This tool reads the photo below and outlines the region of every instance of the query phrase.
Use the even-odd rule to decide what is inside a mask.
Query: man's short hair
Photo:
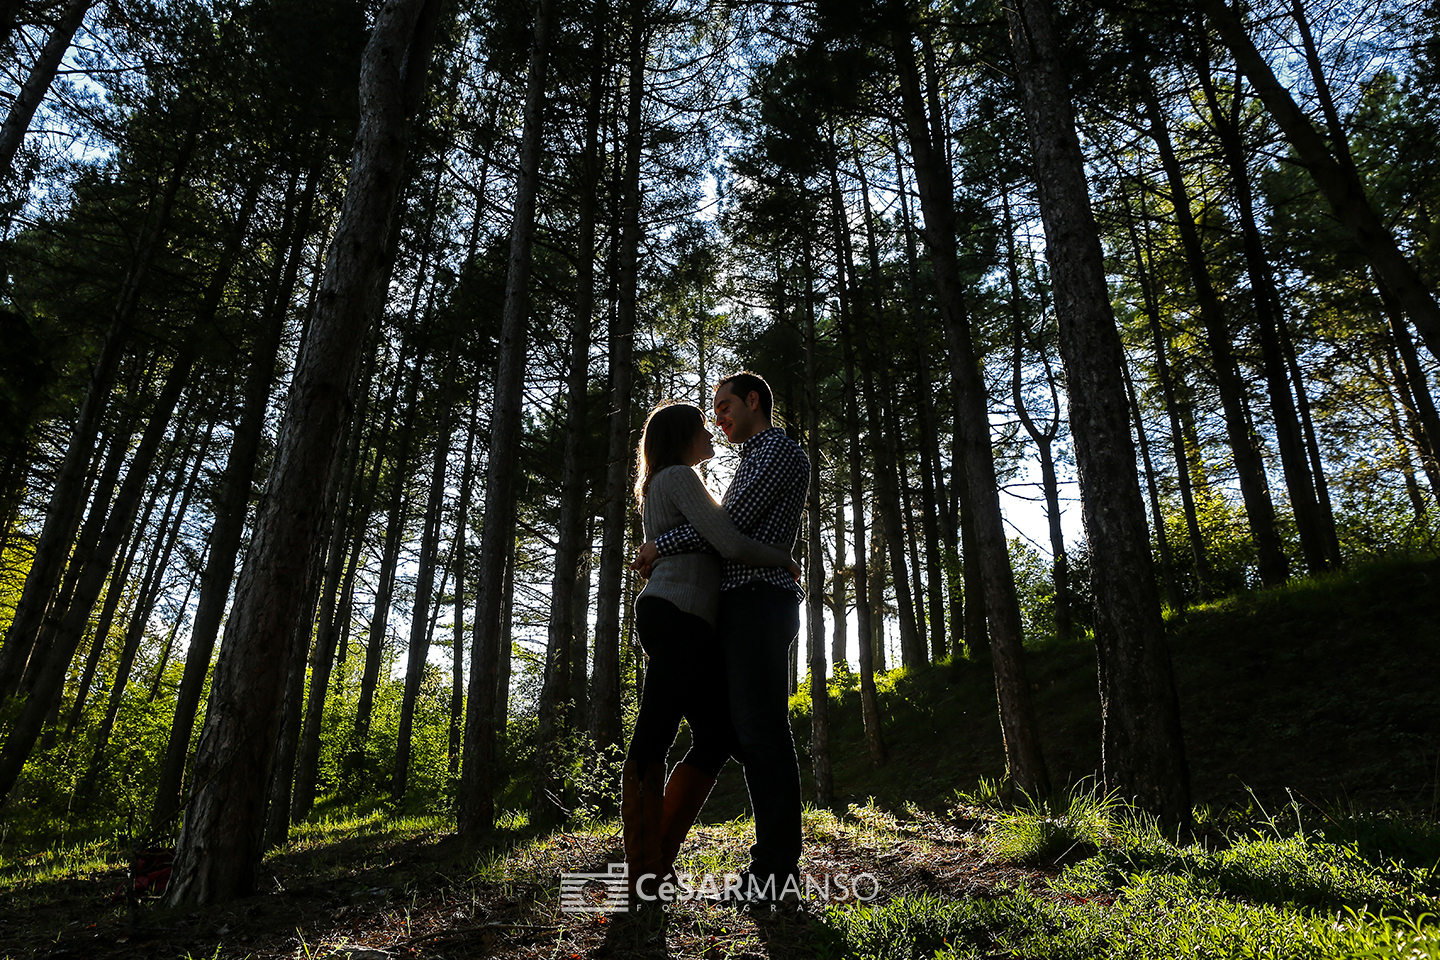
[[[743,371],[722,378],[717,384],[716,391],[727,387],[744,402],[751,391],[758,393],[761,412],[768,418],[772,417],[773,395],[770,387],[763,377],[750,371]]]

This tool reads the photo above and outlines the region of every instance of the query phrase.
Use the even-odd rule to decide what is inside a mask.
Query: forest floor
[[[886,675],[881,685],[890,763],[870,767],[852,684],[834,682],[832,740],[837,798],[830,810],[807,808],[804,871],[817,876],[870,875],[873,903],[808,900],[800,910],[751,914],[700,902],[637,915],[577,914],[561,910],[561,873],[599,873],[623,859],[615,822],[541,835],[520,826],[479,847],[462,844],[448,818],[353,811],[301,826],[265,863],[260,894],[201,910],[166,910],[156,898],[132,908],[108,898],[127,881],[123,857],[115,840],[0,850],[0,957],[87,960],[128,957],[207,957],[378,960],[435,957],[613,958],[1143,956],[1440,956],[1440,891],[1440,561],[1393,561],[1197,609],[1173,625],[1173,652],[1197,807],[1197,832],[1172,838],[1088,790],[1084,778],[1098,768],[1099,712],[1090,644],[1037,643],[1028,661],[1052,779],[1073,785],[1047,808],[1000,804],[989,782],[1003,771],[988,666],[970,662]],[[719,876],[744,867],[750,832],[740,774],[731,764],[681,856],[680,869]],[[809,717],[797,699],[794,719],[804,769],[808,769]],[[1153,933],[1154,950],[1134,946]]]
[[[558,891],[561,871],[597,873],[623,858],[619,835],[609,830],[558,833],[481,852],[415,822],[393,825],[376,816],[367,824],[349,824],[295,841],[266,864],[265,892],[209,910],[166,911],[156,899],[142,904],[132,925],[123,905],[104,907],[102,895],[125,883],[123,868],[30,884],[0,899],[0,943],[6,956],[83,960],[143,956],[172,957],[341,958],[360,960],[415,957],[754,957],[789,958],[815,955],[815,909],[751,914],[720,905],[678,902],[668,913],[580,914],[562,911]],[[1015,866],[993,856],[964,822],[943,822],[927,816],[899,820],[872,806],[839,815],[807,810],[807,870],[828,875],[870,875],[858,892],[881,903],[906,894],[929,893],[947,899],[986,895],[999,888],[1042,885],[1048,871]],[[682,854],[681,869],[721,874],[743,868],[751,823],[738,821],[698,828]]]

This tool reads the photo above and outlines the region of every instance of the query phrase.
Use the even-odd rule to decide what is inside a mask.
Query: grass
[[[1094,849],[1057,872],[1033,874],[1015,886],[1002,886],[981,897],[955,898],[927,894],[903,895],[872,905],[833,904],[824,911],[817,959],[911,960],[917,958],[1043,957],[1058,960],[1093,958],[1265,958],[1307,960],[1360,957],[1440,958],[1440,905],[1433,867],[1418,869],[1395,859],[1379,864],[1363,854],[1356,842],[1336,843],[1301,826],[1288,833],[1264,816],[1202,843],[1176,844],[1162,836],[1151,818],[1083,787],[1054,804],[1026,804],[1017,808],[960,802],[958,816],[982,821],[981,847],[989,856],[1019,863],[1055,865],[1055,849],[1090,844]],[[1390,821],[1388,839],[1410,850],[1423,849],[1433,835],[1433,824]],[[1365,819],[1333,816],[1326,828],[1366,830]]]

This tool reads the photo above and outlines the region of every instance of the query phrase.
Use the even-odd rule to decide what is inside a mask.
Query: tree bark
[[[237,587],[194,766],[196,780],[167,893],[170,906],[207,903],[243,895],[253,890],[262,851],[266,799],[295,625],[302,617],[312,556],[324,545],[326,500],[369,329],[388,285],[393,251],[387,242],[403,173],[410,118],[419,106],[440,8],[439,0],[390,0],[380,10],[363,58],[360,87],[361,116],[346,194],[316,306],[296,369],[267,492]]]
[[[914,164],[940,311],[948,340],[957,411],[956,418],[968,491],[961,510],[971,517],[982,575],[1002,731],[1009,774],[1018,788],[1035,799],[1049,795],[1049,779],[1040,745],[1025,666],[1019,606],[1009,556],[990,441],[986,391],[972,337],[962,289],[957,256],[952,173],[931,138],[939,125],[925,113],[907,15],[898,5],[892,8],[891,41],[899,76],[902,105]]]
[[[1049,0],[1022,0],[1008,11],[1023,110],[1029,132],[1070,400],[1070,417],[1086,532],[1090,546],[1103,729],[1102,769],[1106,788],[1175,824],[1188,823],[1190,814],[1188,775],[1176,697],[1154,578],[1143,502],[1140,495],[1121,368],[1123,351],[1110,304],[1099,237],[1093,219],[1067,80],[1059,58],[1060,45]]]
[[[504,569],[514,535],[516,490],[521,440],[522,392],[530,302],[529,284],[543,142],[546,80],[555,0],[537,0],[526,96],[498,360],[496,370],[486,482],[485,512],[476,577],[476,606],[470,667],[463,766],[457,814],[459,833],[473,838],[493,827],[497,787],[498,738],[496,693],[500,658]]]

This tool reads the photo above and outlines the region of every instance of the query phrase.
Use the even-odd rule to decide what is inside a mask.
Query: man
[[[756,839],[740,893],[748,900],[774,900],[792,891],[799,896],[798,860],[801,852],[801,799],[798,761],[788,714],[790,649],[799,629],[799,605],[804,592],[785,569],[750,567],[726,560],[723,564],[717,633],[725,658],[731,711],[755,822]],[[809,463],[804,451],[772,422],[773,395],[765,379],[747,371],[721,379],[713,396],[716,422],[729,441],[740,445],[741,464],[721,501],[741,532],[758,540],[793,549],[808,491]],[[651,564],[661,556],[712,549],[687,523],[642,546],[632,567],[648,577]]]

